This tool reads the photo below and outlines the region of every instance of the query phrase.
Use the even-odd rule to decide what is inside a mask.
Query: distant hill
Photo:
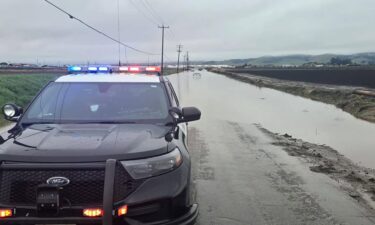
[[[266,56],[257,58],[241,59],[234,59],[219,61],[213,61],[195,62],[195,64],[208,64],[219,65],[223,64],[230,65],[244,65],[244,64],[261,66],[270,65],[280,66],[285,65],[294,65],[299,66],[308,63],[314,63],[325,64],[330,62],[331,58],[336,57],[340,58],[349,59],[354,63],[364,65],[375,64],[375,51],[370,53],[362,53],[347,55],[330,54],[314,55],[297,55],[275,56]]]

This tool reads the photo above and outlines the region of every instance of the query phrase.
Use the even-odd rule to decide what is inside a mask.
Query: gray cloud
[[[328,53],[349,53],[367,51],[375,51],[375,29],[372,25],[375,20],[375,2],[371,0],[306,0],[302,1],[290,0],[191,0],[187,1],[177,0],[131,0],[152,19],[147,19],[132,5],[130,0],[120,0],[121,8],[121,40],[138,48],[153,52],[160,52],[160,30],[150,20],[159,20],[155,23],[162,23],[159,19],[153,17],[145,8],[147,1],[171,28],[166,34],[166,50],[168,59],[174,60],[176,56],[175,50],[177,44],[182,43],[185,49],[190,51],[194,60],[203,60],[253,57],[265,55],[277,55],[301,53],[313,54]],[[116,44],[97,34],[57,11],[42,0],[1,0],[0,7],[0,61],[23,61],[34,62],[38,59],[47,63],[116,62],[119,58]],[[117,0],[54,0],[54,2],[81,19],[113,36],[117,37]],[[128,50],[127,54],[129,62],[148,61],[147,56]],[[149,61],[158,61],[160,56],[151,56]],[[125,57],[124,49],[122,49],[123,62]]]

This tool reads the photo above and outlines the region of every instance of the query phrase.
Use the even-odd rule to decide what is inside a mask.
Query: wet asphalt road
[[[279,147],[271,144],[273,140],[260,131],[255,124],[238,121],[230,114],[210,115],[204,114],[211,106],[212,102],[194,98],[193,94],[179,90],[183,105],[194,105],[195,101],[202,110],[203,115],[201,121],[189,124],[189,147],[193,161],[194,195],[195,200],[201,206],[197,225],[258,224],[270,224],[290,225],[313,224],[319,225],[340,224],[375,224],[375,215],[359,205],[356,201],[341,190],[339,184],[325,175],[311,172],[308,165],[301,159],[290,156]],[[187,87],[183,80],[178,81],[171,77],[174,86]],[[240,109],[233,109],[237,114]],[[209,74],[204,72],[203,76]],[[212,84],[211,88],[216,88]]]

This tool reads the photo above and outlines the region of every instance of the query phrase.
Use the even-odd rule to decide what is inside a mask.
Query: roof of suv
[[[160,77],[156,75],[142,74],[127,74],[117,73],[107,74],[109,73],[98,74],[94,73],[96,74],[74,74],[62,76],[56,79],[55,82],[79,82],[83,83],[88,82],[112,82],[117,83],[115,82],[122,83],[160,83]]]

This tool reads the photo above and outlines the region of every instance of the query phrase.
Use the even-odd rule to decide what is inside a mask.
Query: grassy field
[[[48,82],[56,77],[56,75],[46,74],[0,74],[0,104],[1,108],[5,103],[15,103],[20,106],[25,107],[40,89]],[[0,115],[0,127],[5,125],[8,123]]]

